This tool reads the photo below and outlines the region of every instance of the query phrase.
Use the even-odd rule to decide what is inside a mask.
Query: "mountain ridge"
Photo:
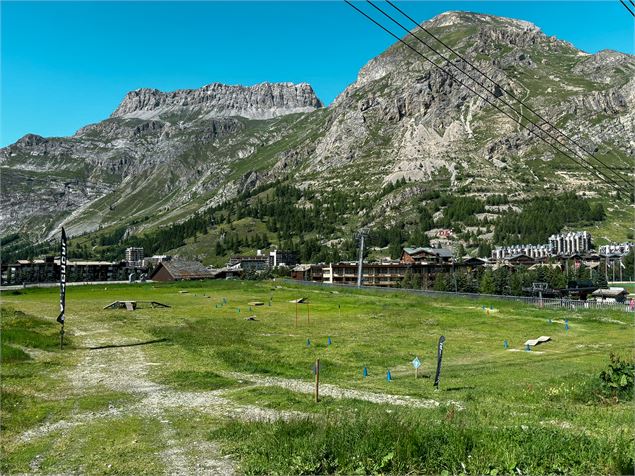
[[[309,83],[294,84],[290,82],[278,83],[263,82],[252,86],[230,85],[214,82],[195,89],[181,89],[169,92],[164,92],[157,89],[141,88],[129,92],[109,118],[160,119],[163,114],[185,114],[198,113],[201,118],[241,116],[250,119],[270,119],[279,115],[311,111],[323,107]]]

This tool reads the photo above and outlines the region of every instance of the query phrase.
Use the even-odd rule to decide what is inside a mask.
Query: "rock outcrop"
[[[177,116],[211,118],[238,116],[250,119],[269,119],[291,113],[309,112],[323,106],[308,83],[295,84],[291,83],[264,83],[250,87],[236,86],[213,83],[198,89],[185,89],[172,92],[163,92],[156,89],[140,89],[129,92],[111,117],[120,118],[158,119],[162,117]]]

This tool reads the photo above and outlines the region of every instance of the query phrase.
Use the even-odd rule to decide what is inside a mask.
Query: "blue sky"
[[[146,87],[168,90],[199,87],[212,82],[249,85],[265,81],[309,82],[326,105],[354,80],[359,69],[370,59],[385,50],[393,40],[363,18],[342,1],[265,2],[15,2],[1,1],[1,110],[0,145],[4,146],[31,132],[46,136],[69,136],[82,126],[107,118],[129,90]],[[444,1],[411,1],[397,3],[417,20],[424,21],[446,10],[465,10],[530,20],[548,34],[564,39],[589,53],[608,48],[634,54],[632,19],[619,0],[598,2]]]

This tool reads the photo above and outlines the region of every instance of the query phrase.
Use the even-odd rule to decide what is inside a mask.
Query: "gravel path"
[[[439,406],[440,402],[430,399],[424,399],[408,396],[402,396],[349,389],[330,384],[320,384],[320,394],[326,396],[338,399],[353,399],[366,401],[381,404],[387,404],[412,407],[417,408],[435,408]],[[314,389],[314,383],[299,380],[232,372],[225,375],[241,380],[249,381],[261,386],[272,386],[284,388],[299,393],[313,393]],[[455,405],[458,409],[462,409],[461,403],[453,401],[448,401],[447,404]]]

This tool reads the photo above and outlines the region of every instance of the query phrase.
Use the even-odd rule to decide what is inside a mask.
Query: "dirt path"
[[[412,407],[417,408],[434,408],[439,406],[440,402],[430,399],[423,399],[407,396],[402,396],[350,389],[330,384],[320,384],[320,394],[326,396],[338,399],[353,399],[366,401],[381,404],[387,404]],[[310,394],[314,392],[314,387],[313,383],[300,380],[231,372],[226,375],[238,379],[252,382],[260,386],[274,386],[284,388],[299,393],[305,393]],[[453,401],[448,401],[447,404],[455,405],[458,409],[462,409],[461,403]]]
[[[221,395],[223,391],[192,392],[176,390],[150,380],[148,376],[150,367],[161,363],[149,362],[142,347],[119,347],[93,350],[83,350],[79,363],[60,377],[69,383],[71,393],[82,395],[98,392],[104,389],[130,394],[138,397],[134,403],[117,408],[112,405],[107,411],[76,413],[70,418],[54,422],[48,422],[24,432],[19,438],[19,442],[28,442],[55,432],[66,434],[74,428],[102,419],[121,418],[132,416],[145,416],[157,419],[161,424],[161,438],[166,447],[160,454],[166,468],[166,475],[195,474],[235,475],[234,463],[221,455],[217,446],[207,441],[179,441],[177,433],[169,419],[169,411],[198,411],[221,418],[235,418],[252,421],[258,420],[273,421],[279,419],[297,418],[301,413],[279,411],[248,405],[238,405]],[[112,334],[102,329],[84,329],[76,335],[85,347],[98,346],[106,335],[112,341]],[[33,355],[37,359],[45,356]]]

